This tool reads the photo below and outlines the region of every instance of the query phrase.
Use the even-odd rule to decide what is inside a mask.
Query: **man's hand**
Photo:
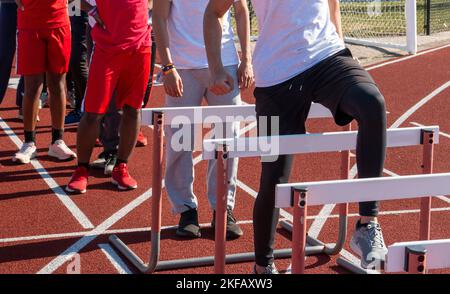
[[[253,68],[251,62],[244,61],[239,65],[238,72],[238,79],[240,88],[250,88],[252,85],[254,81],[254,75]]]
[[[183,94],[183,83],[181,78],[175,68],[172,71],[163,77],[164,88],[167,95],[174,97],[181,97]]]
[[[23,5],[21,0],[15,0],[16,4],[20,10],[24,11],[25,10],[24,5]]]
[[[210,84],[210,91],[216,95],[224,95],[230,92],[234,89],[234,82],[233,77],[222,68],[221,70],[217,72],[211,73]]]

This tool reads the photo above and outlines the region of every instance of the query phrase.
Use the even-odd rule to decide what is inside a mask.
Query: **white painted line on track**
[[[411,116],[419,109],[424,105],[449,87],[450,87],[450,80],[445,83],[437,88],[432,92],[430,94],[423,98],[409,109],[392,124],[391,128],[397,128]]]
[[[371,66],[369,66],[369,67],[365,69],[368,70],[368,71],[383,67],[387,65],[391,65],[392,64],[402,62],[411,59],[433,52],[450,47],[450,45],[446,45],[442,46],[426,50],[420,52],[414,55],[412,55],[400,58],[390,61],[385,62],[377,65]]]
[[[98,244],[98,246],[102,252],[117,271],[120,274],[133,274],[133,273],[123,261],[115,251],[109,244],[104,243],[102,244]]]
[[[88,218],[79,208],[65,192],[56,182],[37,159],[31,160],[31,164],[37,172],[57,197],[62,203],[69,211],[77,221],[84,229],[91,229],[95,227]],[[23,143],[19,138],[4,120],[0,116],[0,128],[2,128],[5,133],[17,147],[19,149],[21,148]]]

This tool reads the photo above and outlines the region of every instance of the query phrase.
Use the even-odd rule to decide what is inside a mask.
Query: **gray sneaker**
[[[350,243],[350,247],[354,252],[360,256],[361,260],[361,267],[365,269],[379,269],[383,268],[386,256],[388,251],[385,244],[380,224],[372,221],[362,226],[358,220],[355,231],[351,239]]]
[[[279,274],[279,273],[275,265],[275,264],[272,263],[265,267],[263,271],[260,273],[258,273],[256,269],[256,265],[254,265],[253,272],[255,274],[260,274],[264,275],[273,274]]]

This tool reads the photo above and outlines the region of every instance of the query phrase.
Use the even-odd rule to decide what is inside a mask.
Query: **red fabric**
[[[18,74],[29,75],[39,74],[49,72],[58,74],[67,73],[69,68],[71,49],[71,36],[70,25],[58,28],[50,29],[28,30],[18,29],[18,57],[17,68]]]
[[[22,0],[22,4],[24,5],[24,11],[18,8],[18,29],[42,29],[57,28],[69,25],[70,23],[68,9],[68,4],[67,0]]]
[[[125,50],[135,50],[141,47],[151,46],[151,40],[150,38],[151,28],[148,24],[148,0],[96,0],[99,15],[107,28],[105,30],[96,24],[92,30],[92,37],[95,42],[97,47],[109,52],[119,52]]]
[[[120,109],[127,105],[136,109],[141,109],[149,77],[150,67],[151,47],[142,47],[138,50],[132,51],[126,51],[119,53],[109,53],[95,47],[91,63],[84,104],[84,110],[89,113],[103,114],[107,112],[110,101],[115,93],[117,109]]]

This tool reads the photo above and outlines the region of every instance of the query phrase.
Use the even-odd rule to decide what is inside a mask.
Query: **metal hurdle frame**
[[[234,122],[254,122],[256,119],[255,105],[240,105],[238,106],[217,106],[195,107],[162,108],[142,109],[142,125],[153,125],[154,129],[153,134],[153,141],[154,145],[152,153],[153,162],[152,169],[152,194],[151,201],[152,205],[151,238],[151,246],[148,261],[147,263],[138,256],[116,235],[111,235],[109,238],[110,243],[128,260],[142,273],[152,273],[158,270],[166,270],[213,265],[216,255],[224,249],[217,247],[215,256],[208,256],[196,258],[160,261],[161,219],[162,201],[162,182],[163,178],[162,171],[163,164],[164,128],[165,125],[170,125],[173,119],[182,116],[189,118],[191,125],[203,125],[205,118],[212,116],[218,117],[225,122],[227,117],[235,117],[240,119]],[[254,253],[240,253],[223,257],[222,263],[236,263],[254,260]],[[331,118],[332,115],[329,110],[319,104],[313,104],[310,111],[308,118]],[[216,238],[221,239],[224,245],[225,235],[223,218],[224,214],[216,213]],[[276,258],[285,258],[291,256],[291,249],[285,249],[275,251]],[[319,253],[323,251],[321,246],[308,248],[309,253]],[[216,212],[223,210],[222,201],[218,201],[217,204]],[[223,161],[218,160],[218,170],[224,168]],[[218,174],[218,183],[222,182],[226,178]],[[224,232],[223,236],[219,236],[219,232]],[[222,188],[219,184],[218,189]]]
[[[403,242],[395,243],[388,247],[388,255],[386,261],[386,272],[406,272],[410,274],[426,274],[429,269],[439,269],[450,268],[450,239],[440,239],[442,240],[421,241]]]
[[[290,147],[288,151],[278,155],[347,150],[342,156],[342,165],[341,174],[344,179],[348,179],[349,161],[349,150],[356,148],[356,138],[357,132],[331,133],[322,134],[322,139],[316,134],[281,136],[276,136],[280,140],[295,140],[295,146],[306,145],[302,147]],[[438,142],[439,126],[426,127],[395,129],[388,129],[388,147],[412,146],[422,144],[424,145],[423,158],[423,164],[424,172],[431,172],[433,159],[433,145]],[[310,246],[304,247],[302,251],[303,255],[324,254],[332,255],[340,253],[343,247],[347,233],[347,224],[348,206],[347,202],[340,202],[339,217],[340,215],[338,240],[335,246],[329,247],[319,240],[305,234],[300,236],[298,232],[293,231],[293,241],[307,242]],[[227,147],[239,145],[239,141],[242,146],[249,146],[251,140],[256,140],[260,138],[245,138],[241,139],[226,139],[204,140],[204,150],[211,150],[211,143],[216,146],[215,153],[204,152],[204,159],[216,159],[222,162],[229,158],[238,157],[246,157],[269,156],[274,154],[263,154],[259,151],[249,152],[230,151]],[[226,254],[225,242],[223,237],[225,233],[225,226],[216,227],[215,273],[221,274],[225,272]],[[218,211],[227,205],[223,194],[227,183],[224,176],[227,172],[226,165],[220,164],[217,170],[217,185],[218,196],[224,203],[216,208],[216,216],[222,215],[220,221],[224,220],[226,210]],[[429,216],[421,222],[421,236],[429,236],[431,197],[422,201],[422,217]],[[363,273],[370,273],[356,264],[348,262],[352,271]],[[305,206],[301,210],[294,208],[294,220],[307,211]],[[403,137],[411,137],[412,132],[420,134],[413,140],[403,140]],[[293,203],[303,203],[302,199],[298,199],[302,194],[306,195],[306,191],[298,194]],[[298,255],[297,248],[292,248],[292,256]],[[304,255],[301,264],[296,265],[297,269],[304,266]],[[285,222],[282,227],[289,229],[289,224]],[[306,233],[306,218],[304,218],[303,225]],[[317,145],[321,148],[312,148]],[[397,140],[396,135],[401,138]]]
[[[321,205],[333,203],[350,202],[374,201],[404,199],[435,196],[450,194],[450,173],[443,173],[439,174],[433,174],[393,177],[347,180],[316,182],[291,184],[277,185],[276,200],[275,206],[279,208],[294,207],[293,235],[294,233],[292,264],[292,274],[300,274],[304,273],[305,267],[306,236],[307,232],[306,228],[307,208],[310,205]],[[409,250],[412,255],[423,254],[420,250]],[[422,212],[420,216],[430,219],[430,214],[426,215]]]

